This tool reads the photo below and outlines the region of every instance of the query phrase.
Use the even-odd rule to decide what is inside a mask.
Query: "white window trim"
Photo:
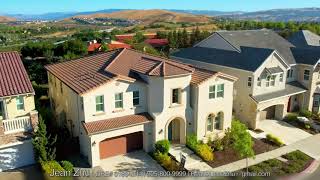
[[[132,99],[133,106],[139,106],[140,104],[140,91],[134,91],[132,92],[133,100]],[[134,103],[134,99],[135,100],[138,99],[138,104],[135,105]],[[138,92],[138,97],[136,97],[134,96],[134,92]]]
[[[272,87],[276,85],[276,77],[278,76],[274,75],[271,75],[270,81],[271,79],[270,84]]]
[[[282,72],[279,76],[279,81],[282,82],[283,82],[284,78],[284,76]]]
[[[216,85],[210,85],[209,88],[209,99],[215,99],[216,97]],[[210,94],[213,94],[213,98],[210,98]],[[211,87],[213,87],[213,91],[210,91]]]
[[[257,79],[257,86],[260,87],[261,87],[262,83],[261,78],[259,76]]]
[[[247,80],[247,85],[248,87],[252,87],[252,80],[253,80],[252,76],[249,76]]]
[[[182,94],[182,89],[180,88],[172,88],[171,91],[171,100],[170,98],[171,105],[174,105],[172,106],[177,105],[181,105],[182,103],[182,96],[181,98]],[[178,91],[178,102],[173,102],[173,91],[177,89]]]
[[[124,99],[123,94],[122,92],[120,93],[115,93],[115,97],[114,95],[115,99],[115,104],[114,102],[115,109],[123,109],[124,108],[123,97]],[[121,102],[122,107],[116,107],[117,102]],[[120,97],[122,98],[118,100],[116,99],[117,95],[122,95]]]
[[[105,112],[105,108],[104,105],[105,107],[104,102],[104,95],[99,95],[95,96],[95,107],[96,105],[95,110],[96,113],[101,113]],[[102,105],[103,109],[102,111],[98,111],[97,109],[97,105]],[[97,103],[97,97],[102,97],[102,102],[101,103]]]
[[[310,72],[312,72],[308,69],[306,69],[304,70],[303,79],[305,81],[309,81],[310,80]],[[307,75],[306,72],[307,70],[309,73]],[[306,75],[308,78],[309,79],[305,79]]]
[[[224,98],[224,89],[225,89],[224,84],[220,84],[216,85],[216,97],[219,98]],[[222,97],[218,97],[218,93],[220,92],[223,92],[223,93]],[[223,90],[220,90],[219,92],[218,86],[222,86],[223,88]]]
[[[16,107],[18,111],[24,111],[25,110],[24,97],[22,96],[17,96],[16,99]],[[17,106],[22,105],[22,109],[17,108],[19,107]],[[21,97],[22,102],[18,102],[18,98],[19,100]]]

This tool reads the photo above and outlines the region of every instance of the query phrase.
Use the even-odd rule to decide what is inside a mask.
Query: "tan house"
[[[297,47],[271,30],[249,30],[247,31],[218,31],[206,39],[191,48],[186,48],[172,54],[172,58],[210,70],[219,71],[235,76],[239,79],[235,84],[233,109],[236,116],[240,119],[248,124],[250,128],[259,128],[259,122],[268,119],[275,119],[282,120],[285,115],[289,112],[304,109],[319,111],[320,87],[317,86],[320,81],[318,62],[320,58],[320,48],[305,48]]]
[[[230,127],[232,117],[233,85],[236,79],[232,76],[222,73],[198,68],[168,59],[145,54],[134,50],[124,49],[116,50],[85,57],[71,61],[47,66],[49,81],[49,94],[53,109],[56,115],[58,124],[67,126],[75,137],[79,137],[81,153],[88,157],[89,163],[93,166],[99,166],[100,160],[113,156],[130,152],[139,149],[143,149],[148,152],[152,150],[155,142],[166,138],[173,143],[185,143],[187,134],[195,133],[199,139],[205,140],[223,135],[226,128]]]
[[[0,172],[4,170],[12,169],[32,164],[34,163],[33,148],[30,139],[33,131],[37,125],[38,119],[37,111],[35,111],[34,95],[34,91],[25,69],[20,58],[20,55],[16,52],[0,52]]]

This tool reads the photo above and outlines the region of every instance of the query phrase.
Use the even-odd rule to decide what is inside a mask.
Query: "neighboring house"
[[[81,153],[88,157],[89,163],[93,166],[98,166],[101,159],[133,151],[139,149],[143,149],[148,152],[152,150],[155,142],[163,139],[167,139],[174,143],[185,143],[187,134],[194,133],[202,140],[206,140],[224,135],[224,130],[231,126],[232,112],[233,85],[236,79],[232,76],[218,72],[206,70],[170,60],[127,49],[120,49],[94,55],[67,62],[47,66],[49,81],[49,94],[53,109],[56,115],[58,124],[62,125],[66,124],[74,136],[79,137]]]
[[[37,111],[35,111],[34,95],[35,95],[32,85],[18,53],[16,52],[0,52],[0,172],[5,170],[12,169],[32,164],[34,163],[33,147],[31,141],[32,133],[38,122],[38,116]]]
[[[101,43],[97,43],[97,42],[95,39],[93,42],[89,42],[89,44],[87,50],[89,54],[90,54],[101,51],[101,48],[102,44]]]
[[[116,40],[122,42],[124,42],[128,40],[132,40],[134,38],[135,34],[134,32],[133,34],[129,34],[115,35]],[[155,33],[145,33],[142,35],[144,35],[146,39],[155,39],[157,38],[157,34]]]
[[[146,39],[144,42],[150,45],[155,48],[162,48],[168,45],[169,43],[170,42],[166,39]]]
[[[109,44],[108,45],[108,50],[112,50],[124,48],[130,49],[133,47],[130,45],[122,42],[111,40]]]
[[[289,42],[290,42],[297,47],[302,48],[314,47],[319,47],[320,45],[320,36],[317,36],[319,35],[313,33],[308,30],[300,30],[288,38]]]
[[[252,128],[259,128],[259,122],[268,119],[277,119],[282,120],[286,113],[300,109],[306,109],[319,112],[320,88],[318,85],[320,81],[319,68],[318,64],[320,57],[320,50],[315,48],[311,49],[298,48],[274,32],[269,30],[249,30],[247,31],[218,31],[206,39],[197,44],[191,48],[186,48],[172,54],[172,58],[210,70],[220,71],[235,76],[239,79],[235,84],[234,103],[234,112],[236,116],[246,123]]]

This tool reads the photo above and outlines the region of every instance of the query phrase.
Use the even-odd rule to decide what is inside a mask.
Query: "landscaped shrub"
[[[203,160],[208,161],[213,161],[214,158],[213,151],[209,145],[205,144],[199,144],[198,143],[196,152]]]
[[[280,160],[276,159],[271,159],[264,162],[266,163],[271,167],[276,168],[277,167],[281,167],[282,163]]]
[[[155,145],[155,150],[160,152],[166,154],[169,152],[170,146],[170,142],[167,140],[159,140],[161,141],[157,141]]]
[[[297,114],[291,113],[287,115],[286,118],[288,121],[292,121],[293,122],[298,120],[297,116],[298,118]]]
[[[213,143],[213,148],[218,151],[222,151],[224,149],[222,140],[218,138],[219,139],[216,139]]]
[[[274,143],[279,146],[285,145],[284,144],[279,138],[274,136],[275,135],[269,134],[267,134],[266,137],[268,140]]]
[[[248,169],[249,172],[258,173],[263,172],[263,168],[262,170],[259,166],[257,166],[253,165],[255,166],[250,166]]]
[[[193,134],[189,135],[188,135],[186,139],[186,143],[187,147],[189,147],[191,150],[196,151],[197,147],[197,146],[199,143],[197,139],[197,136]]]
[[[41,162],[40,163],[42,168],[46,174],[50,174],[54,171],[52,170],[59,171],[64,171],[64,170],[57,161],[43,161]]]
[[[305,109],[302,109],[299,113],[299,115],[307,118],[311,118],[312,114],[312,112]]]
[[[172,159],[171,158],[168,154],[164,154],[158,151],[154,153],[154,157],[158,163],[166,169],[166,170],[171,171],[179,171],[180,169],[180,168],[177,162],[176,162]]]
[[[64,170],[67,171],[73,172],[74,168],[73,164],[71,162],[67,161],[60,161],[60,163]]]

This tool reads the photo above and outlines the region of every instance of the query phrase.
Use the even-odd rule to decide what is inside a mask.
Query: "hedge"
[[[267,134],[266,137],[268,140],[274,143],[279,146],[281,146],[285,144],[277,137],[271,134]]]
[[[54,171],[52,170],[59,171],[64,171],[64,170],[61,166],[57,161],[42,161],[40,164],[42,168],[46,174],[50,174]]]
[[[157,141],[155,145],[155,150],[160,152],[166,154],[169,152],[170,146],[170,142],[167,140],[159,140],[161,141]]]

